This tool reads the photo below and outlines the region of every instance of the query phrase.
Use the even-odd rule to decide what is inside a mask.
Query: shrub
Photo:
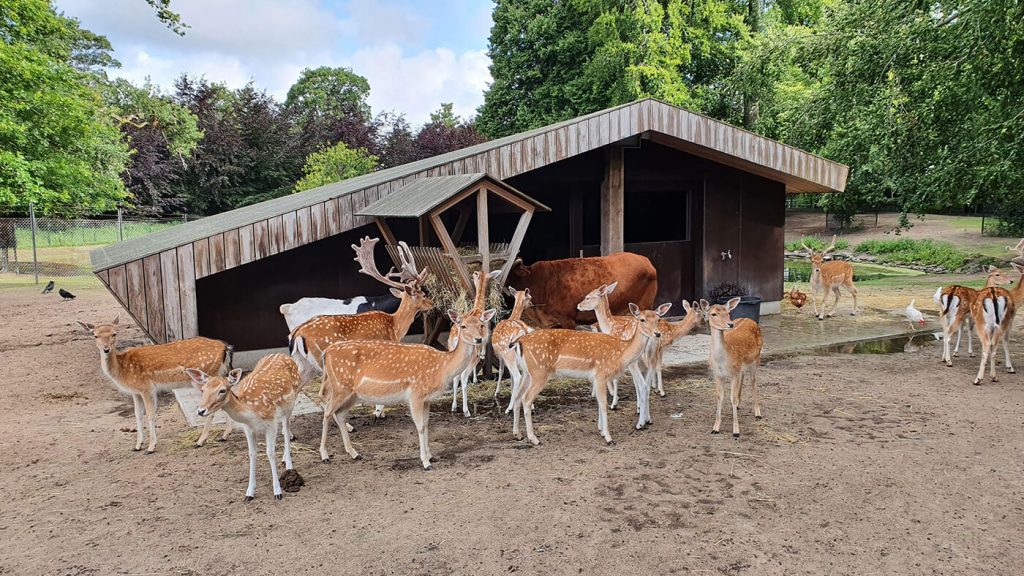
[[[966,263],[968,255],[949,243],[929,239],[917,240],[903,238],[890,240],[869,240],[858,244],[855,251],[875,255],[881,262],[912,264],[928,266],[941,266],[949,270],[955,270],[962,267]]]
[[[741,297],[747,295],[746,289],[740,284],[729,282],[723,282],[712,288],[709,292],[709,300],[714,303],[730,299],[734,297]]]
[[[821,250],[827,245],[825,241],[815,237],[804,237],[797,241],[788,243],[787,243],[785,247],[787,251],[793,252],[803,250],[801,242],[805,243],[814,250]],[[835,249],[840,250],[844,250],[850,247],[849,241],[844,238],[837,239]]]

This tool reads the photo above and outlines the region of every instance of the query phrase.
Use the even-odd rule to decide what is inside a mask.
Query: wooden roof
[[[550,208],[529,196],[502,182],[495,181],[482,172],[452,176],[441,176],[420,178],[408,184],[391,194],[378,200],[357,213],[358,216],[419,218],[469,188],[485,180],[490,182],[492,186],[497,186],[530,204],[542,211],[550,211]]]
[[[788,192],[839,192],[845,189],[848,167],[713,119],[652,99],[645,99],[463,149],[218,214],[92,251],[93,271],[157,343],[197,335],[195,284],[198,279],[368,224],[372,217],[358,215],[361,210],[420,178],[484,173],[499,181],[626,139],[639,136],[784,183]]]

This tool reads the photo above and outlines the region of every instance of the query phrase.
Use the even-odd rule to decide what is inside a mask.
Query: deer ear
[[[665,316],[672,307],[672,303],[668,302],[658,306],[656,310],[656,314],[660,317]]]
[[[488,278],[492,280],[496,278],[500,275],[501,271],[501,269],[497,269],[492,271],[487,275]]]
[[[481,321],[485,323],[489,322],[496,314],[496,309],[487,309],[481,316]]]
[[[630,302],[628,305],[630,313],[635,317],[639,317],[640,313],[640,308],[634,303]]]
[[[704,312],[705,312],[709,309],[710,305],[710,303],[705,299],[700,299],[699,304],[699,308]]]
[[[229,385],[234,385],[240,381],[242,374],[242,370],[239,368],[235,368],[228,373],[228,381]]]
[[[209,376],[204,372],[194,368],[184,368],[184,372],[189,376],[192,381],[194,387],[201,390],[203,386],[207,381]]]
[[[397,298],[401,299],[404,293],[404,291],[396,289],[397,288],[390,288],[389,290],[392,295]]]
[[[506,292],[510,295],[514,297],[516,296],[517,292],[515,288],[511,286],[506,286]]]
[[[453,309],[448,309],[447,312],[448,316],[452,323],[457,325],[460,321],[459,314]]]
[[[690,303],[686,300],[684,298],[681,303],[683,308],[687,315],[689,315],[692,311],[692,307]]]
[[[616,288],[618,283],[617,281],[610,284],[609,284],[604,288],[603,293],[606,295],[612,293]]]
[[[729,311],[731,311],[737,307],[742,299],[739,297],[734,297],[727,302],[726,306]]]
[[[95,327],[92,324],[84,323],[80,321],[76,321],[84,330],[91,333]]]

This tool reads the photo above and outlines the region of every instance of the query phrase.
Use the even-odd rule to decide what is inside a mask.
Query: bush
[[[858,244],[855,251],[875,255],[881,262],[912,264],[928,266],[941,266],[949,270],[955,270],[960,268],[966,263],[968,255],[949,243],[927,239],[921,240],[903,239],[889,240],[869,240]]]
[[[787,243],[785,247],[787,251],[793,252],[803,250],[801,242],[805,243],[814,250],[820,251],[827,245],[825,241],[815,237],[803,237],[802,239],[794,242]],[[844,250],[850,247],[849,241],[843,238],[837,239],[835,249],[840,250]]]
[[[727,300],[736,297],[746,296],[747,292],[745,288],[738,284],[730,282],[723,282],[713,287],[709,292],[709,300],[713,303],[723,300]]]

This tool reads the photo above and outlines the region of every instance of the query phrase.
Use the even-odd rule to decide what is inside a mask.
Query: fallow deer
[[[831,244],[819,252],[800,242],[809,255],[812,269],[810,278],[811,298],[815,313],[820,321],[826,316],[831,317],[837,309],[840,296],[840,287],[844,287],[853,297],[853,308],[851,315],[857,315],[857,290],[854,285],[852,264],[844,261],[824,261],[824,257],[835,248],[837,237],[833,236]],[[835,300],[831,311],[826,314],[826,304],[829,291],[834,294]],[[821,311],[818,310],[817,294],[820,290],[824,292]]]
[[[552,376],[588,378],[595,388],[598,405],[598,429],[608,445],[614,444],[609,432],[607,413],[607,385],[614,379],[629,370],[636,384],[640,412],[636,429],[642,429],[650,420],[647,406],[648,386],[637,366],[637,361],[644,352],[650,338],[658,338],[657,324],[664,311],[641,311],[636,305],[631,303],[632,324],[622,338],[600,333],[561,329],[541,329],[512,339],[511,345],[524,372],[523,380],[514,402],[513,435],[519,439],[519,417],[521,411],[525,417],[527,437],[535,445],[541,443],[533,431],[532,414],[533,402]]]
[[[686,314],[682,320],[671,322],[663,319],[659,319],[658,330],[661,335],[657,340],[654,347],[649,350],[648,370],[644,377],[651,385],[652,389],[656,388],[658,393],[661,397],[665,396],[662,373],[664,351],[679,339],[691,333],[701,322],[702,314],[692,308],[691,304],[683,299],[682,306]]]
[[[524,310],[532,305],[532,299],[529,289],[519,290],[509,287],[508,291],[514,298],[514,305],[508,317],[497,323],[492,333],[491,340],[494,351],[499,360],[499,370],[494,395],[496,400],[502,381],[503,369],[507,366],[512,384],[509,403],[505,412],[510,413],[513,407],[514,399],[521,383],[522,377],[516,358],[515,353],[510,347],[510,342],[515,336],[533,331],[521,318]]]
[[[188,386],[192,382],[182,369],[189,366],[196,366],[210,373],[223,374],[231,369],[232,347],[221,341],[200,337],[162,344],[132,348],[122,351],[116,351],[116,342],[119,328],[119,319],[115,317],[114,322],[94,325],[82,322],[77,322],[82,328],[93,335],[100,354],[100,365],[103,372],[120,391],[132,397],[136,421],[137,440],[133,451],[141,451],[144,438],[143,429],[143,416],[148,417],[149,443],[145,454],[151,454],[155,451],[157,439],[156,432],[157,395],[159,391]],[[203,431],[196,445],[201,447],[208,437],[212,420],[211,416],[206,419]],[[227,421],[221,440],[225,439],[231,430],[231,420]]]
[[[756,378],[763,346],[763,338],[758,324],[751,319],[741,318],[733,322],[730,317],[730,313],[740,302],[740,297],[729,300],[725,305],[711,305],[705,300],[700,300],[700,307],[708,321],[712,336],[709,360],[709,367],[715,382],[717,401],[717,412],[712,434],[718,434],[720,430],[725,380],[730,381],[733,422],[733,437],[739,437],[738,411],[744,381],[749,380],[751,385],[753,398],[755,419],[761,419],[761,415]]]
[[[599,332],[621,338],[633,323],[633,318],[629,316],[617,316],[612,314],[609,302],[609,294],[613,293],[619,282],[614,282],[609,284],[599,286],[588,293],[577,305],[577,311],[593,311],[597,319]],[[617,408],[619,399],[618,394],[618,378],[611,381],[610,388],[612,399],[608,409],[614,410]],[[640,408],[638,404],[637,408],[638,412]],[[596,394],[596,389],[592,392]]]
[[[970,357],[974,357],[972,342],[971,309],[979,290],[959,285],[952,285],[938,288],[933,298],[940,307],[940,319],[943,329],[943,344],[942,361],[949,367],[953,366],[952,357],[958,355],[963,326],[965,322],[968,339],[968,353]],[[1006,286],[1013,282],[1001,269],[991,265],[986,268],[987,275],[985,288]],[[956,343],[951,354],[951,343],[954,330],[956,334]]]
[[[346,452],[354,459],[360,458],[349,439],[346,419],[350,408],[360,401],[387,405],[404,402],[408,404],[419,438],[421,463],[426,470],[432,469],[428,438],[429,402],[444,392],[452,378],[460,374],[478,358],[474,348],[485,344],[488,324],[496,310],[490,309],[479,315],[460,316],[453,309],[448,312],[453,331],[458,331],[458,342],[451,351],[440,351],[427,345],[386,342],[354,341],[339,342],[328,347],[323,356],[324,378],[320,393],[325,401],[320,451],[323,462],[329,462],[326,444],[331,418],[338,424]]]
[[[262,357],[251,373],[241,379],[241,369],[234,369],[226,376],[210,376],[200,369],[190,368],[185,370],[203,394],[202,402],[197,411],[200,416],[207,416],[223,409],[230,418],[241,425],[246,435],[249,461],[249,483],[244,497],[247,502],[254,498],[256,485],[256,461],[257,451],[256,432],[263,432],[266,445],[266,453],[271,467],[274,498],[282,500],[282,493],[275,456],[276,440],[279,423],[284,440],[284,462],[286,470],[292,470],[289,422],[301,385],[298,367],[294,361],[286,355],[278,353]]]
[[[472,415],[468,407],[468,384],[471,375],[475,380],[476,370],[480,360],[485,356],[487,336],[485,338],[485,345],[476,349],[478,360],[470,365],[464,372],[454,378],[452,383],[453,397],[451,411],[456,412],[459,387],[461,386],[463,397],[463,415],[468,418]],[[478,317],[483,313],[487,298],[488,282],[500,275],[501,270],[495,270],[487,274],[483,274],[478,271],[474,272],[472,278],[475,291],[474,304],[473,308],[464,315],[473,315]],[[452,330],[449,334],[447,345],[450,350],[458,343],[458,336],[457,331]]]
[[[990,363],[990,375],[993,382],[997,381],[995,370],[995,354],[1001,341],[1005,355],[1006,372],[1016,373],[1010,358],[1008,337],[1015,315],[1015,306],[1012,294],[1006,288],[983,288],[978,294],[971,307],[971,315],[977,335],[982,347],[982,353],[979,371],[973,383],[978,386],[984,376],[986,363]]]

